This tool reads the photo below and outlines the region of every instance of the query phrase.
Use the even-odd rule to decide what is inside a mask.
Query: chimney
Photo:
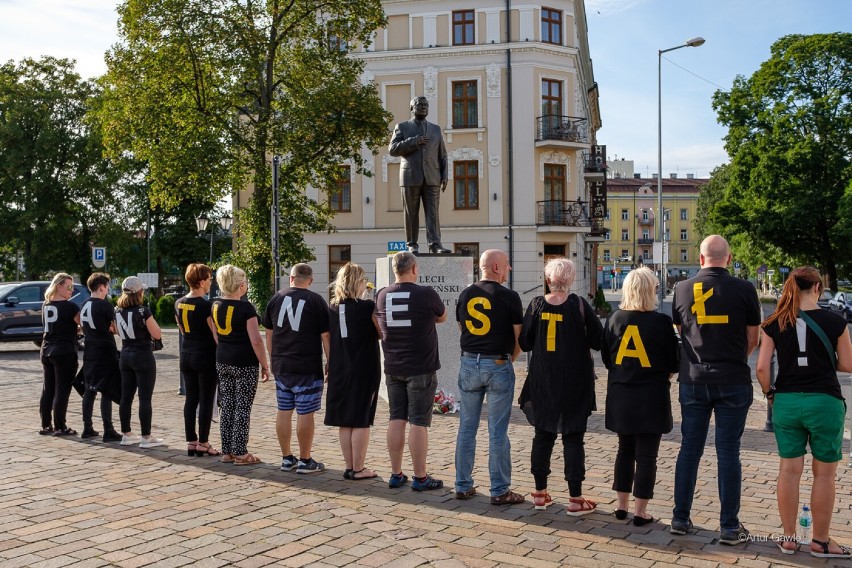
[[[641,179],[641,174],[639,173],[634,173],[633,176],[634,179]]]
[[[678,178],[678,174],[676,173],[670,173],[670,179],[676,179]]]
[[[687,173],[686,176],[689,180],[695,179],[695,174],[691,173]]]
[[[658,179],[659,175],[658,173],[653,173],[652,175],[652,179]]]
[[[621,172],[616,171],[614,174],[614,178],[617,179],[621,179]]]

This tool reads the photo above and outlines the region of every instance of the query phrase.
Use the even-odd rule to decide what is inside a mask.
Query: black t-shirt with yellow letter
[[[213,302],[212,317],[217,329],[218,342],[216,352],[216,362],[235,367],[256,367],[259,363],[250,339],[247,328],[247,322],[253,318],[257,319],[257,313],[253,305],[247,301],[220,298]]]
[[[672,316],[674,324],[681,326],[682,348],[679,382],[709,384],[751,384],[751,370],[748,364],[747,341],[747,326],[759,326],[763,317],[755,287],[750,282],[731,276],[724,267],[702,268],[695,277],[678,283],[674,290]]]
[[[460,346],[462,351],[471,353],[492,355],[513,354],[515,347],[515,337],[513,325],[521,325],[523,321],[523,307],[518,293],[494,281],[483,280],[464,289],[460,295],[456,310],[456,318],[461,328]]]
[[[216,345],[212,331],[208,324],[208,320],[212,315],[212,302],[202,297],[192,297],[186,296],[177,300],[175,306],[181,332],[183,336],[182,351],[188,353],[210,354],[211,356],[215,353]]]

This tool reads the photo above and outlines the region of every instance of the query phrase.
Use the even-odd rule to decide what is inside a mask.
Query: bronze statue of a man
[[[418,253],[419,219],[420,203],[422,199],[425,216],[429,251],[433,253],[451,253],[442,245],[439,218],[439,207],[440,193],[446,189],[448,178],[448,164],[447,153],[440,127],[425,120],[430,106],[425,96],[419,96],[410,101],[413,119],[396,124],[388,150],[390,155],[401,158],[400,181],[404,211],[404,224],[408,249],[412,253]]]

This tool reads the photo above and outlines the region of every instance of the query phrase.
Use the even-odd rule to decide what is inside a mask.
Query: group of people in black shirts
[[[577,517],[597,510],[597,502],[584,496],[586,431],[589,416],[597,408],[592,350],[599,350],[608,374],[604,425],[619,436],[613,474],[617,519],[627,520],[631,492],[634,498],[632,523],[639,526],[660,521],[647,511],[654,490],[661,437],[673,429],[670,378],[678,372],[681,442],[676,464],[671,535],[686,535],[694,529],[689,515],[711,416],[715,414],[721,544],[734,545],[749,541],[749,532],[739,521],[741,486],[740,444],[753,395],[748,356],[764,337],[756,369],[761,388],[775,408],[774,418],[780,458],[778,499],[784,535],[776,540],[781,553],[796,553],[795,520],[806,445],[813,454],[814,480],[811,501],[815,519],[809,553],[817,557],[849,558],[852,552],[829,538],[837,461],[841,459],[845,407],[836,371],[852,371],[852,347],[845,321],[815,306],[822,286],[818,271],[806,266],[791,272],[775,314],[764,322],[754,287],[725,270],[732,257],[726,240],[715,234],[701,242],[699,274],[676,285],[671,318],[656,311],[658,279],[647,267],[631,271],[624,282],[621,306],[602,324],[588,301],[569,292],[575,276],[575,264],[566,258],[550,259],[544,270],[547,294],[532,299],[524,314],[519,294],[503,286],[511,269],[506,253],[490,249],[480,256],[482,279],[461,292],[455,316],[461,332],[460,415],[456,449],[455,498],[465,500],[477,495],[472,473],[483,401],[488,409],[490,500],[495,506],[523,503],[526,497],[511,490],[511,450],[507,429],[515,395],[514,362],[522,351],[529,353],[528,374],[518,402],[535,430],[530,450],[534,508],[544,510],[554,502],[548,490],[552,450],[561,434],[569,498],[564,511]],[[365,465],[370,430],[375,417],[381,372],[379,342],[383,350],[389,410],[387,445],[391,468],[388,485],[394,489],[410,483],[402,468],[406,439],[411,459],[413,491],[442,489],[444,483],[427,472],[428,436],[440,362],[436,326],[449,317],[443,302],[433,289],[419,285],[416,255],[402,251],[391,259],[395,280],[370,300],[364,268],[350,262],[338,271],[330,304],[309,289],[313,279],[310,265],[297,263],[291,270],[289,287],[275,294],[261,317],[244,297],[248,284],[244,270],[227,264],[216,272],[222,297],[206,300],[213,272],[202,264],[191,264],[185,275],[192,291],[175,304],[182,340],[180,365],[186,381],[185,424],[189,455],[214,456],[240,466],[262,462],[248,450],[250,414],[258,383],[275,376],[278,412],[276,426],[284,472],[317,473],[326,468],[311,455],[315,415],[326,388],[325,425],[338,427],[347,480],[363,480],[379,476]],[[43,433],[74,434],[65,423],[66,385],[77,364],[71,334],[81,322],[86,336],[84,367],[87,389],[104,391],[103,380],[119,364],[121,371],[121,435],[111,430],[109,402],[102,404],[106,440],[149,447],[163,443],[150,434],[150,396],[155,375],[150,343],[161,334],[141,301],[141,281],[128,277],[115,314],[100,294],[102,274],[88,279],[93,295],[79,314],[68,303],[70,275],[56,276],[45,302]],[[221,406],[221,453],[208,442],[216,384]],[[141,439],[130,430],[130,406],[138,389]],[[773,350],[779,353],[779,374],[773,387],[767,369]],[[91,435],[92,397],[84,398],[85,435]],[[117,364],[113,329],[123,339],[121,362]],[[290,448],[295,410],[298,458]],[[259,319],[266,330],[266,352],[260,334]]]

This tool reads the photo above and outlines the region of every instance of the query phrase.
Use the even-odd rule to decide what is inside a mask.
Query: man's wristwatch
[[[776,390],[774,386],[769,389],[769,390],[764,392],[764,398],[771,400],[773,399],[776,392]]]

